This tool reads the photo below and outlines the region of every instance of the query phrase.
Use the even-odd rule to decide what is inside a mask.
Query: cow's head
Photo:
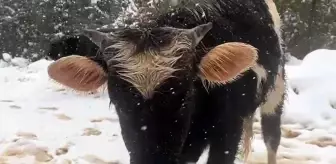
[[[234,79],[243,72],[255,64],[257,59],[257,52],[255,48],[249,45],[241,43],[228,43],[215,47],[202,57],[196,56],[196,47],[202,39],[212,28],[212,23],[206,23],[190,29],[183,29],[167,27],[161,27],[149,29],[121,29],[111,33],[104,33],[94,30],[85,30],[84,34],[92,40],[99,48],[102,53],[101,59],[105,61],[107,65],[105,71],[98,65],[89,58],[75,56],[58,60],[49,67],[49,75],[57,81],[74,89],[85,91],[93,90],[102,85],[104,81],[108,81],[109,92],[118,91],[118,93],[133,92],[131,95],[139,96],[146,100],[151,99],[157,95],[167,93],[172,88],[181,96],[186,95],[192,84],[193,80],[199,78],[213,84],[224,84]],[[126,98],[122,96],[119,98]]]

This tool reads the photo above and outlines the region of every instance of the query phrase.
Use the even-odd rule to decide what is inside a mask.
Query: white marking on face
[[[141,93],[144,98],[148,99],[152,97],[155,89],[159,86],[166,80],[172,77],[172,74],[179,69],[174,68],[175,63],[181,58],[183,54],[176,52],[182,49],[188,49],[192,44],[185,38],[180,38],[173,41],[171,45],[159,52],[155,51],[149,51],[137,54],[134,54],[135,46],[129,43],[120,42],[111,46],[109,46],[120,50],[119,53],[114,56],[110,59],[108,63],[112,63],[110,62],[115,61],[119,64],[112,65],[108,67],[114,67],[121,68],[121,70],[117,72],[121,78],[131,84]]]

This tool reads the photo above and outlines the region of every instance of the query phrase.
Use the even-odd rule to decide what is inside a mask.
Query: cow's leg
[[[184,142],[184,147],[181,156],[181,164],[185,164],[194,163],[196,164],[208,143],[208,132],[207,134],[208,129],[204,127],[203,121],[197,121],[199,122],[194,122],[191,126],[191,128],[188,134],[188,136],[185,143]]]
[[[243,120],[242,118],[233,116],[234,117],[227,117],[226,120],[215,125],[217,128],[216,132],[212,134],[210,141],[210,148],[208,160],[207,164],[234,164],[234,162],[238,148],[242,132]],[[222,129],[224,131],[219,131]]]
[[[268,160],[268,164],[275,164],[277,163],[276,156],[281,137],[281,128],[280,130],[281,122],[281,117],[284,103],[285,91],[286,90],[284,76],[283,71],[280,71],[277,77],[276,78],[275,85],[274,89],[271,89],[268,94],[266,100],[266,102],[262,104],[260,108],[261,116],[261,123],[263,136],[265,144],[267,148]]]
[[[263,136],[264,142],[267,148],[268,162],[268,164],[275,164],[277,163],[276,156],[281,137],[281,131],[280,127],[281,123],[281,118],[282,108],[283,104],[281,103],[276,107],[275,112],[276,113],[270,114],[262,114],[261,117],[262,132]]]
[[[235,160],[240,140],[242,135],[244,122],[244,118],[245,118],[251,115],[255,112],[257,108],[256,98],[258,83],[258,81],[254,79],[255,75],[254,73],[249,73],[251,74],[246,74],[243,78],[227,86],[221,90],[219,89],[212,93],[213,95],[212,100],[212,107],[215,112],[216,110],[217,117],[213,117],[216,121],[215,127],[213,131],[211,131],[210,138],[210,149],[209,153],[208,164],[233,164]]]
[[[196,163],[206,147],[209,142],[209,129],[213,128],[213,115],[216,113],[211,112],[210,108],[208,92],[204,88],[203,84],[198,80],[195,84],[197,89],[194,93],[195,103],[195,109],[193,114],[189,132],[182,151],[181,158],[181,163],[183,164]]]
[[[213,118],[206,114],[209,114],[204,112],[197,114],[196,118],[194,118],[191,124],[190,130],[187,137],[186,141],[185,141],[183,150],[181,156],[181,163],[183,164],[196,163],[206,147],[209,143],[209,129],[211,129],[211,118]]]

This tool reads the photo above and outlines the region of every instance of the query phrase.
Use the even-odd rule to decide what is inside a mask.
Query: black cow
[[[94,30],[85,30],[84,34],[92,40],[100,49],[102,53],[98,56],[106,65],[105,69],[110,100],[114,105],[118,115],[125,144],[130,154],[130,164],[184,164],[197,161],[206,146],[210,146],[208,164],[230,164],[234,162],[240,140],[244,129],[246,133],[244,140],[248,141],[252,134],[252,118],[257,108],[260,106],[262,130],[268,153],[268,164],[276,164],[276,154],[281,137],[280,122],[285,94],[284,67],[284,56],[281,50],[281,40],[279,34],[279,27],[271,12],[274,8],[269,8],[269,0],[206,0],[199,2],[191,2],[186,6],[176,6],[168,12],[157,15],[153,15],[152,20],[146,23],[140,23],[138,27],[116,29],[111,33],[104,33]],[[210,53],[214,47],[231,42],[241,42],[249,44],[258,49],[258,63],[240,75],[234,72],[226,71],[227,75],[240,76],[227,81],[215,81],[204,74],[205,60],[217,60]],[[233,52],[227,50],[215,51],[235,64],[231,64],[232,70],[243,65],[240,61],[235,59]],[[227,67],[224,65],[215,65],[219,62],[212,62],[213,74],[223,71],[220,67]]]

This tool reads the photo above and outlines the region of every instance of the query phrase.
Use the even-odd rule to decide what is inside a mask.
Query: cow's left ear
[[[199,66],[199,77],[203,80],[207,81],[211,84],[223,84],[228,83],[234,80],[239,77],[239,76],[250,68],[257,64],[258,55],[257,53],[257,49],[251,45],[243,43],[237,42],[231,42],[223,44],[217,46],[208,52],[202,59]]]

